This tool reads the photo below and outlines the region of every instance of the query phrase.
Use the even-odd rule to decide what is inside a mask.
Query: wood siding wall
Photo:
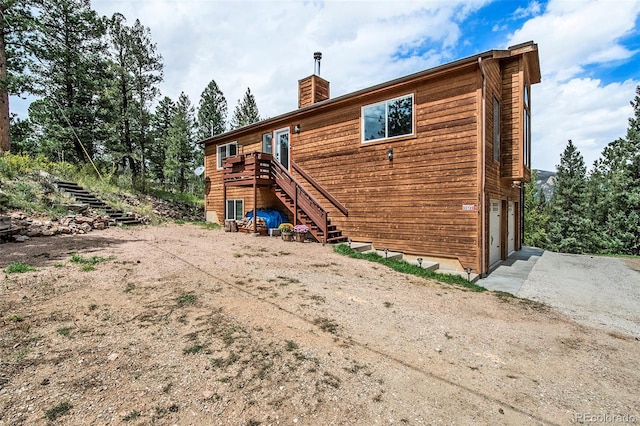
[[[478,100],[479,80],[477,66],[470,66],[463,71],[359,97],[326,112],[296,119],[289,123],[273,123],[269,130],[300,124],[301,134],[291,133],[291,158],[350,210],[346,218],[298,175],[293,174],[328,211],[331,221],[353,240],[372,242],[376,247],[416,254],[458,258],[464,267],[479,268],[478,207],[479,203],[477,142],[478,132]],[[381,142],[361,143],[361,107],[407,94],[414,94],[415,134]],[[207,168],[211,181],[206,208],[218,211],[218,217],[224,217],[221,172],[209,173],[215,169],[215,146],[207,146]],[[238,140],[246,152],[260,150],[261,130]],[[252,190],[245,188],[228,189],[228,198],[245,198],[245,211],[251,208]],[[387,160],[387,150],[394,149],[394,161]],[[476,206],[474,211],[463,211],[463,204]],[[264,202],[278,202],[264,198]]]
[[[516,59],[503,63],[502,80],[502,97],[504,100],[501,105],[503,129],[502,137],[504,149],[502,156],[502,172],[501,176],[507,179],[519,179],[523,177],[523,144],[522,140],[523,134],[522,122],[523,110],[522,74],[520,61],[517,57]]]

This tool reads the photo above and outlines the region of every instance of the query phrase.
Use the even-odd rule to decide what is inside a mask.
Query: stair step
[[[349,247],[355,251],[360,252],[371,251],[372,249],[372,245],[371,243],[351,242]]]
[[[82,204],[86,204],[93,208],[104,210],[111,219],[113,221],[122,225],[136,225],[141,223],[138,219],[128,216],[123,212],[110,207],[96,196],[73,182],[59,181],[55,183],[59,189],[69,194]]]
[[[443,274],[456,275],[464,278],[467,279],[468,277],[467,273],[463,271],[454,270],[442,269],[437,269],[435,272]],[[470,276],[469,282],[475,283],[480,278],[479,274],[471,273]]]
[[[386,258],[390,259],[394,259],[401,260],[403,257],[403,253],[398,252],[388,251],[386,255]],[[364,251],[363,254],[372,253],[376,253],[382,257],[385,258],[385,254],[384,250],[367,250],[369,251]]]
[[[434,271],[439,270],[440,266],[438,262],[435,262],[423,260],[421,265],[422,269],[428,269]],[[416,259],[405,259],[406,262],[415,265],[419,266],[419,264]]]

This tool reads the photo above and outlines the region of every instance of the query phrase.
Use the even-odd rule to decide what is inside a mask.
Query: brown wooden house
[[[529,42],[501,50],[489,51],[332,99],[329,95],[329,83],[315,74],[299,81],[299,106],[297,110],[204,140],[206,160],[206,202],[207,220],[221,223],[226,219],[240,219],[244,213],[257,207],[274,208],[287,213],[292,223],[308,223],[317,241],[336,242],[347,238],[406,253],[456,261],[464,268],[471,267],[475,273],[484,274],[513,251],[520,249],[522,241],[523,184],[531,179],[531,105],[530,86],[541,80],[537,44]]]

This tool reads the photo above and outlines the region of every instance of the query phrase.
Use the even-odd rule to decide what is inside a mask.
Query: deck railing
[[[294,208],[293,210],[297,221],[297,215],[298,209],[302,210],[319,229],[322,233],[322,237],[326,241],[328,238],[328,214],[316,200],[307,192],[279,162],[273,161],[271,166],[272,176],[278,187],[279,187],[294,201]]]
[[[273,156],[269,154],[254,152],[225,158],[223,162],[223,179],[226,186],[243,186],[253,184],[254,179],[259,184],[267,184],[271,183],[271,167]]]

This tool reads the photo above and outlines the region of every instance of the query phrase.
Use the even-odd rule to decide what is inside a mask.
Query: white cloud
[[[161,87],[163,94],[175,98],[184,90],[196,105],[201,93],[211,79],[215,79],[227,99],[231,111],[249,86],[255,96],[262,116],[273,116],[295,109],[297,105],[297,81],[313,73],[313,51],[323,51],[321,74],[331,82],[331,93],[333,97],[453,59],[453,53],[462,32],[458,24],[486,1],[461,2],[441,1],[306,2],[288,1],[260,1],[246,2],[162,0],[129,2],[94,0],[92,5],[100,14],[107,15],[119,10],[132,22],[139,17],[144,25],[151,28],[152,36],[165,60],[165,81]],[[424,50],[425,43],[437,48],[419,56],[414,56],[415,51]],[[398,49],[405,49],[407,56],[394,56]]]
[[[542,8],[539,2],[533,1],[526,7],[521,7],[517,8],[513,15],[517,19],[530,17],[539,14]]]
[[[562,0],[550,0],[543,14],[531,19],[511,35],[508,45],[534,39],[539,45],[542,78],[542,82],[532,88],[532,106],[533,132],[532,163],[535,168],[554,170],[568,139],[572,139],[583,155],[587,167],[591,167],[605,146],[610,142],[625,135],[629,117],[634,113],[629,104],[634,95],[635,87],[640,83],[639,79],[603,84],[601,80],[584,77],[585,66],[597,64],[606,67],[608,62],[627,60],[635,54],[620,44],[620,39],[635,31],[635,23],[640,11],[640,1],[595,1],[581,2]]]

